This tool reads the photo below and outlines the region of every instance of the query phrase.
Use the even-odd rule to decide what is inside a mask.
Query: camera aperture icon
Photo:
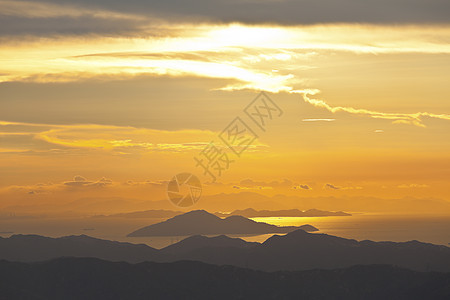
[[[171,202],[175,205],[181,207],[188,207],[193,205],[200,199],[202,191],[201,181],[194,175],[190,173],[180,173],[173,177],[168,184],[167,190],[168,196]]]

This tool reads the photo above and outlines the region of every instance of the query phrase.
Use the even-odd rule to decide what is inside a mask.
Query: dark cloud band
[[[143,27],[150,25],[154,19],[158,19],[170,22],[209,22],[218,23],[239,22],[249,24],[272,24],[293,25],[327,23],[417,24],[434,24],[449,23],[450,2],[443,0],[371,0],[367,1],[359,0],[265,0],[261,1],[251,0],[168,0],[164,1],[156,0],[145,1],[141,0],[120,1],[116,0],[59,0],[35,1],[16,1],[24,6],[31,2],[40,5],[53,5],[54,14],[50,17],[44,13],[42,17],[26,15],[22,16],[0,11],[0,35],[9,35],[26,34],[35,35],[58,34],[84,34],[88,33],[109,34],[121,34],[141,31]],[[121,14],[128,14],[131,18],[118,19],[114,17],[110,19],[98,13],[102,11]],[[66,7],[83,11],[76,17],[63,12]],[[62,16],[57,16],[58,9],[54,7],[59,5],[62,9]]]
[[[49,2],[58,3],[78,4],[83,3],[89,6],[101,7],[110,10],[171,18],[175,17],[198,18],[227,22],[262,23],[298,24],[348,22],[389,23],[449,23],[450,2],[445,0],[333,0],[208,0],[167,0],[163,1],[157,0],[132,0],[128,1],[110,0],[49,0]]]

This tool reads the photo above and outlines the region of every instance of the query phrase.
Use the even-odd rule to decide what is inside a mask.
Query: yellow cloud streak
[[[217,132],[206,130],[180,130],[174,131],[139,128],[128,126],[121,126],[90,124],[58,125],[49,124],[18,122],[0,121],[0,126],[24,126],[32,128],[41,127],[44,129],[39,132],[32,131],[28,132],[0,132],[0,135],[32,135],[37,139],[42,140],[55,145],[78,148],[88,148],[108,150],[119,148],[139,147],[146,150],[186,150],[201,149],[217,136]],[[10,151],[5,148],[5,152]]]
[[[296,55],[307,49],[315,50],[346,51],[361,53],[450,53],[450,44],[447,38],[450,34],[450,26],[398,26],[394,27],[370,25],[323,25],[290,27],[229,25],[188,25],[182,30],[178,25],[173,26],[177,29],[177,35],[161,37],[135,38],[112,37],[108,38],[90,37],[84,38],[82,44],[78,38],[41,39],[37,41],[5,42],[0,47],[0,81],[32,81],[43,82],[74,81],[103,76],[122,78],[142,74],[182,76],[188,75],[214,78],[235,79],[240,82],[221,88],[227,90],[251,89],[278,92],[303,93],[304,100],[308,103],[335,112],[343,111],[353,114],[367,115],[373,118],[390,119],[395,123],[406,123],[424,127],[422,118],[427,117],[445,120],[450,120],[449,115],[420,112],[411,114],[399,113],[386,113],[351,107],[333,107],[322,100],[309,98],[310,91],[299,91],[294,88],[294,84],[302,80],[291,73],[292,68],[305,68],[302,61],[296,61]],[[190,52],[195,53],[205,51],[220,53],[212,61],[193,59],[188,59],[183,55]],[[286,69],[279,68],[273,72],[273,61],[290,61]],[[255,64],[262,58],[260,53],[252,54],[246,53],[246,49],[264,50],[264,63]],[[109,148],[112,144],[93,139],[89,144]],[[170,53],[174,59],[168,59],[144,54],[159,54]],[[115,53],[123,53],[118,56],[110,55]]]
[[[131,127],[132,126],[119,126],[90,124],[56,125],[33,123],[0,121],[0,125],[17,126],[25,126],[31,128],[40,127],[44,128],[39,132],[33,131],[16,133],[2,132],[0,126],[0,136],[5,135],[29,135],[34,137],[34,139],[41,140],[54,145],[72,148],[79,148],[109,151],[119,151],[123,153],[130,151],[148,152],[155,151],[178,152],[191,150],[200,151],[204,149],[210,142],[218,139],[218,132],[207,130],[186,129],[173,131]],[[264,151],[268,146],[255,140],[254,144],[249,147],[248,151],[253,152]],[[1,152],[22,152],[34,150],[32,147],[31,149],[5,149]]]
[[[294,93],[298,93],[302,94],[305,102],[310,104],[316,107],[324,108],[329,111],[333,113],[342,112],[346,112],[352,114],[366,115],[373,118],[394,120],[393,123],[396,124],[410,124],[415,125],[421,127],[426,127],[423,123],[422,117],[427,117],[444,120],[450,120],[450,115],[446,114],[436,114],[427,112],[407,113],[390,113],[374,111],[365,109],[361,109],[350,107],[336,106],[334,107],[322,100],[314,99],[311,98],[307,95],[314,95],[318,93],[318,90],[304,90],[302,91],[291,91]]]
[[[191,25],[187,24],[184,29],[179,29],[179,25],[174,26],[176,34],[162,37],[131,38],[115,37],[86,37],[82,39],[65,37],[42,39],[35,41],[7,41],[0,46],[0,81],[32,81],[45,82],[82,80],[103,75],[121,78],[141,74],[168,74],[176,76],[190,75],[217,78],[233,78],[243,82],[224,89],[254,89],[275,92],[292,90],[292,84],[298,81],[291,72],[292,66],[305,67],[295,60],[296,55],[306,50],[347,51],[361,53],[399,53],[403,52],[424,53],[450,53],[450,45],[446,37],[450,35],[450,27],[423,27],[405,26],[397,27],[354,25],[325,25],[290,27],[246,26],[237,24],[229,25]],[[176,58],[172,59],[163,59],[154,56],[134,57],[134,53],[151,54],[177,53],[181,55],[190,52],[194,53],[201,51],[214,51],[223,55],[214,57],[214,61],[202,61]],[[265,51],[264,58],[267,62],[262,66],[251,63],[262,59],[259,55],[249,55],[247,49],[260,49]],[[273,73],[271,61],[293,61],[287,70],[280,69]],[[111,57],[111,53],[125,53],[121,56]],[[160,25],[171,29],[170,25]]]
[[[123,149],[137,147],[147,151],[158,150],[171,150],[176,151],[185,150],[202,149],[216,134],[210,131],[196,130],[189,130],[169,131],[127,127],[94,125],[71,125],[45,131],[36,135],[36,138],[41,139],[50,143],[67,147],[84,148],[89,148],[109,150],[118,148]]]

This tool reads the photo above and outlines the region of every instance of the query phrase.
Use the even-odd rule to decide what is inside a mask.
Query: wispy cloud
[[[322,122],[320,121],[327,122],[331,122],[336,120],[337,119],[317,118],[315,119],[304,119],[301,121],[306,122]]]
[[[282,181],[274,181],[268,182],[260,181],[256,181],[252,179],[246,179],[241,181],[240,181],[239,185],[235,185],[243,189],[263,189],[284,188],[291,188],[293,184],[292,180],[285,179]]]
[[[112,180],[104,178],[104,177],[97,181],[90,181],[85,178],[85,177],[78,175],[74,177],[72,181],[67,181],[63,183],[65,186],[74,187],[102,187],[113,184]]]
[[[153,151],[176,152],[203,149],[211,140],[217,136],[216,132],[205,130],[181,130],[175,131],[159,130],[144,128],[139,128],[128,126],[120,126],[89,124],[59,125],[18,122],[0,121],[0,135],[8,135],[30,136],[36,141],[43,141],[48,143],[47,151],[54,153],[55,147],[115,151],[121,153]],[[27,149],[12,149],[4,148],[2,152],[14,152],[16,153],[34,151],[41,151],[46,150],[40,148],[36,149],[27,143]],[[2,132],[1,126],[20,127],[21,132]],[[41,130],[36,131],[36,128]]]
[[[334,190],[360,190],[364,188],[360,186],[337,186],[333,184],[327,183],[323,186],[323,189]]]
[[[324,185],[324,189],[329,189],[338,190],[341,188],[339,187],[338,187],[332,184],[327,183]]]
[[[414,188],[429,188],[430,186],[426,184],[417,184],[414,183],[410,184],[403,184],[396,186],[399,188],[405,189]]]
[[[301,185],[294,186],[291,188],[296,189],[309,190],[313,189],[308,185],[304,184],[299,184]]]
[[[373,118],[379,119],[383,119],[392,120],[392,123],[397,124],[406,124],[413,125],[421,127],[426,127],[423,121],[423,118],[431,118],[445,120],[450,120],[450,114],[438,114],[426,112],[408,113],[392,113],[382,112],[365,109],[351,107],[339,106],[332,106],[327,103],[323,100],[315,99],[311,97],[319,92],[318,90],[305,90],[303,91],[293,91],[294,93],[298,93],[302,94],[304,101],[316,107],[323,108],[333,113],[344,112],[352,114],[363,115]]]

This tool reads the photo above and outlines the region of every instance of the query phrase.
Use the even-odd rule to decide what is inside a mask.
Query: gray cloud
[[[105,8],[115,11],[166,17],[172,19],[198,19],[227,22],[262,23],[300,24],[340,22],[385,23],[436,23],[449,22],[450,2],[445,0],[431,0],[427,1],[419,0],[322,0],[268,0],[264,1],[248,0],[193,0],[189,1],[181,0],[131,0],[127,1],[111,0],[49,0],[47,2],[73,4],[83,4],[90,7]]]
[[[85,182],[87,181],[85,177],[78,175],[74,177],[74,181],[77,182]]]
[[[250,24],[272,23],[289,25],[302,24],[335,23],[374,23],[378,24],[439,23],[449,23],[450,2],[443,0],[377,0],[364,1],[360,0],[267,0],[263,1],[249,0],[168,0],[164,1],[156,0],[131,0],[127,1],[111,0],[54,0],[32,1],[13,1],[17,3],[31,2],[35,4],[50,4],[62,7],[60,16],[57,9],[49,13],[45,13],[45,9],[41,9],[34,14],[26,12],[21,15],[21,11],[0,11],[0,35],[10,35],[27,34],[31,35],[72,34],[120,34],[138,32],[152,24],[155,19],[161,19],[171,22],[190,22],[194,21],[213,22],[240,22]],[[66,6],[80,10],[80,12],[67,12]],[[114,12],[118,14],[129,14],[128,18],[113,16]],[[102,10],[109,13],[102,14]],[[38,13],[43,14],[40,18]]]
[[[139,29],[142,23],[137,21],[131,20],[99,19],[91,16],[69,17],[71,16],[44,18],[31,18],[12,16],[2,16],[0,13],[0,35],[4,36],[23,35],[32,35],[36,36],[51,35],[70,35],[99,34],[103,35],[120,34],[125,34],[130,33]]]
[[[113,184],[112,180],[104,178],[104,177],[97,181],[88,181],[85,177],[78,175],[73,178],[73,181],[67,181],[63,183],[64,185],[72,187],[101,187],[109,185]]]
[[[292,187],[294,188],[292,189],[300,189],[309,190],[312,188],[305,184],[301,184],[297,186]]]
[[[364,188],[360,186],[349,185],[351,186],[338,186],[331,184],[328,183],[323,186],[324,189],[333,190],[360,190]]]
[[[334,189],[336,190],[340,189],[340,188],[334,185],[328,183],[324,185],[324,188],[330,189]]]
[[[264,181],[255,181],[251,179],[244,179],[246,180],[242,180],[239,184],[240,187],[249,188],[288,188],[292,187],[293,183],[293,182],[287,179],[285,179],[282,181],[262,182]]]

